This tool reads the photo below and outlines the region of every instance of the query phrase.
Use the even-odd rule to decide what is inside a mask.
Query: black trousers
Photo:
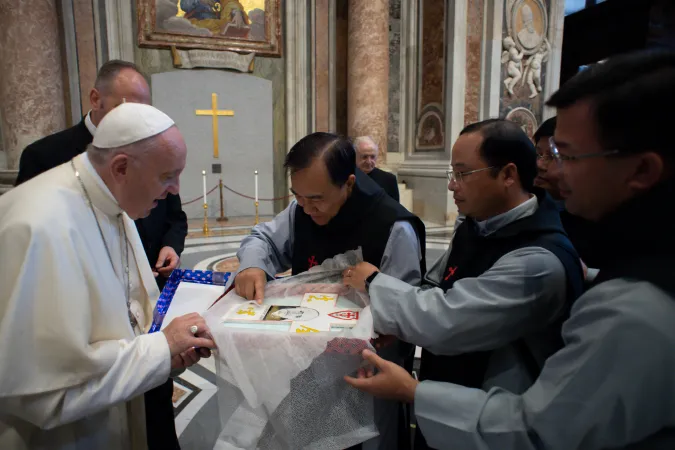
[[[173,381],[170,377],[165,383],[149,391],[144,394],[146,419],[147,441],[149,450],[180,450],[178,439],[175,428],[173,404],[172,400],[173,390]]]
[[[173,394],[173,379],[169,378],[165,383],[149,391],[144,394],[145,406],[147,440],[148,450],[181,450],[176,432],[172,398]],[[161,293],[166,282],[165,278],[160,276],[156,278],[157,285]],[[156,261],[149,261],[153,268]]]

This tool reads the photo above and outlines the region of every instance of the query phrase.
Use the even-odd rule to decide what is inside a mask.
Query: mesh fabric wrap
[[[367,440],[378,435],[374,422],[372,397],[352,388],[344,381],[343,376],[354,373],[362,364],[361,351],[370,347],[369,341],[374,332],[367,295],[342,286],[342,270],[362,260],[360,252],[350,252],[331,259],[303,274],[270,282],[266,287],[265,297],[276,299],[301,295],[308,292],[319,293],[336,293],[363,308],[356,327],[337,332],[295,333],[284,331],[224,327],[221,318],[235,305],[245,301],[232,290],[204,315],[219,350],[215,355],[221,430],[215,449],[298,449],[339,450]]]

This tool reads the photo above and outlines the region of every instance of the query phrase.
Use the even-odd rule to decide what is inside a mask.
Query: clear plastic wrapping
[[[373,335],[373,325],[367,295],[342,285],[341,271],[361,260],[360,250],[340,255],[302,274],[270,282],[266,287],[264,303],[283,303],[293,305],[307,293],[338,294],[338,306],[362,308],[354,327],[322,332],[298,333],[271,327],[234,326],[224,323],[224,318],[235,306],[246,302],[232,290],[204,314],[219,349],[215,356],[218,381],[218,403],[222,428],[215,449],[343,449],[378,435],[373,416],[373,398],[348,386],[343,377],[356,371],[362,364],[361,351],[370,347],[370,339]]]

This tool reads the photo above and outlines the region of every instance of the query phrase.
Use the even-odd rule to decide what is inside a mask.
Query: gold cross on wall
[[[212,110],[195,110],[196,115],[201,116],[212,116],[213,125],[213,134],[214,154],[214,158],[219,158],[218,126],[218,116],[234,116],[234,111],[230,110],[218,110],[217,105],[217,94],[212,92]]]

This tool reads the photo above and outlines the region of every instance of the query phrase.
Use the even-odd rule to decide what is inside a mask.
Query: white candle
[[[258,170],[254,171],[255,179],[255,202],[258,202]]]
[[[206,171],[204,170],[202,171],[203,179],[203,203],[206,204],[207,204],[206,191]]]

